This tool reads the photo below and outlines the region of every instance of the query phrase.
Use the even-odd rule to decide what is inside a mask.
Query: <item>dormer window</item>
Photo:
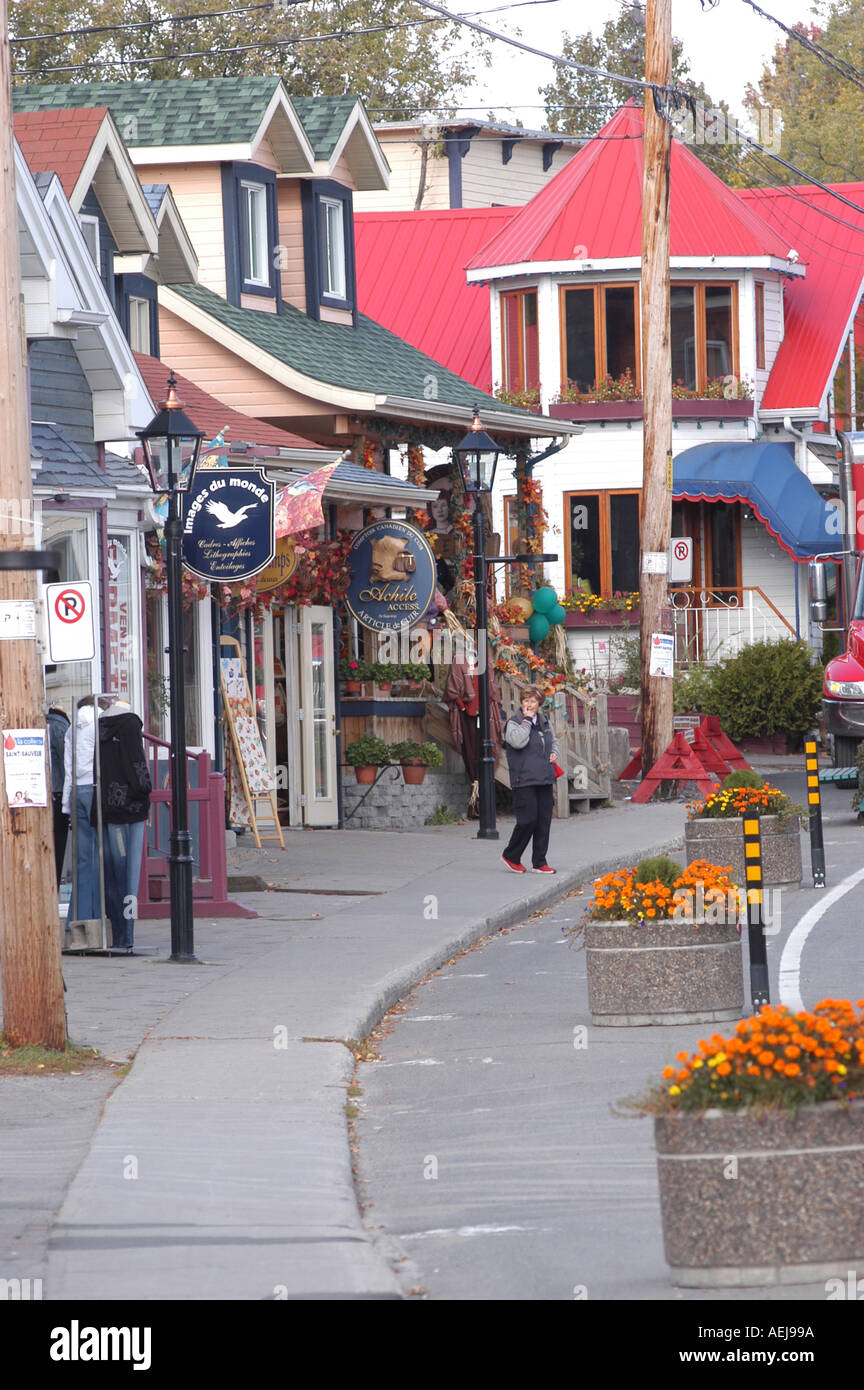
[[[79,215],[79,222],[86,243],[91,256],[99,272],[100,269],[100,230],[98,217],[89,215]]]
[[[134,351],[147,355],[151,355],[151,326],[150,319],[151,311],[150,300],[131,296],[129,300],[129,339],[130,345]]]
[[[356,314],[356,283],[353,234],[353,204],[351,191],[335,180],[305,180],[301,186],[307,315],[314,318],[328,317],[333,321],[349,321],[347,316]]]
[[[343,302],[346,298],[346,283],[344,205],[341,201],[323,197],[320,201],[323,252],[322,279],[322,294],[326,297],[334,297]]]
[[[270,286],[268,258],[268,225],[267,190],[265,185],[242,180],[240,185],[242,222],[243,226],[242,267],[243,280],[258,286]]]
[[[278,313],[281,298],[275,251],[278,239],[276,203],[276,177],[270,170],[250,163],[227,163],[222,165],[222,184],[227,298],[231,304],[240,305],[244,295],[262,296],[275,301]]]

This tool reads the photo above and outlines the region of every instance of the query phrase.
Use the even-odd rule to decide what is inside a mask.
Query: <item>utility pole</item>
[[[51,804],[51,783],[46,750],[47,808],[8,805],[5,777],[0,770],[0,968],[3,997],[3,1032],[11,1044],[35,1043],[64,1050],[66,1038]],[[3,445],[0,455],[0,552],[33,550],[33,512],[30,461],[29,401],[21,292],[11,99],[11,77],[7,0],[0,0],[0,299],[0,415],[3,421]],[[35,636],[0,641],[0,729],[45,729],[43,673]],[[38,597],[35,570],[0,570],[0,601],[36,604]]]
[[[641,305],[644,421],[642,512],[640,534],[642,569],[640,577],[640,610],[643,776],[653,766],[671,741],[673,730],[673,682],[667,677],[649,676],[652,635],[661,631],[661,611],[668,595],[667,556],[671,525],[671,495],[672,394],[670,336],[669,197],[671,134],[669,123],[656,109],[652,91],[646,88],[644,96]],[[668,86],[671,79],[671,0],[646,0],[645,82]]]

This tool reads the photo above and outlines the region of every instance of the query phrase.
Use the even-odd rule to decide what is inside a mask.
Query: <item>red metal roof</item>
[[[797,251],[807,275],[787,282],[784,287],[785,334],[775,360],[761,404],[762,409],[771,410],[818,407],[832,379],[864,283],[864,211],[858,213],[813,185],[738,190],[736,196],[747,207],[757,211],[789,248]],[[833,185],[838,192],[864,209],[864,183]]]
[[[71,196],[97,134],[108,114],[107,107],[95,107],[86,109],[45,110],[15,113],[14,118],[14,133],[27,163],[32,173],[57,173],[67,197]]]
[[[641,217],[643,154],[642,110],[628,104],[524,207],[471,259],[470,269],[538,262],[554,262],[639,257],[641,253]],[[670,252],[671,256],[785,256],[787,243],[684,145],[673,138],[670,183]]]
[[[501,208],[406,212],[372,212],[355,214],[355,243],[359,310],[483,391],[491,388],[491,342],[489,291],[485,286],[466,284],[465,267],[479,248],[511,221],[518,209]]]
[[[226,429],[226,443],[244,442],[261,447],[276,447],[300,449],[310,449],[319,447],[311,441],[232,409],[204,391],[189,379],[175,372],[178,392],[187,413],[197,426],[204,431],[208,441],[216,437],[221,430]],[[135,358],[151,398],[157,407],[166,395],[170,366],[153,357],[135,352]]]

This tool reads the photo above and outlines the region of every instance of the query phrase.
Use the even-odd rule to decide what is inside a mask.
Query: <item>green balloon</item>
[[[548,620],[543,614],[535,613],[531,615],[528,624],[528,631],[531,642],[537,643],[543,640],[547,635],[550,629],[550,625]]]
[[[551,626],[562,624],[566,617],[566,611],[561,604],[556,603],[554,607],[545,614]]]
[[[558,602],[555,590],[549,586],[538,589],[532,596],[532,600],[534,612],[538,614],[548,615],[548,613]]]

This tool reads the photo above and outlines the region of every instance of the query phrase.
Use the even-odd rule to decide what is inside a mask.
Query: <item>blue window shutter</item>
[[[240,230],[240,211],[235,166],[231,163],[222,163],[221,170],[224,241],[225,247],[226,297],[229,303],[239,307],[240,303],[241,263]]]

